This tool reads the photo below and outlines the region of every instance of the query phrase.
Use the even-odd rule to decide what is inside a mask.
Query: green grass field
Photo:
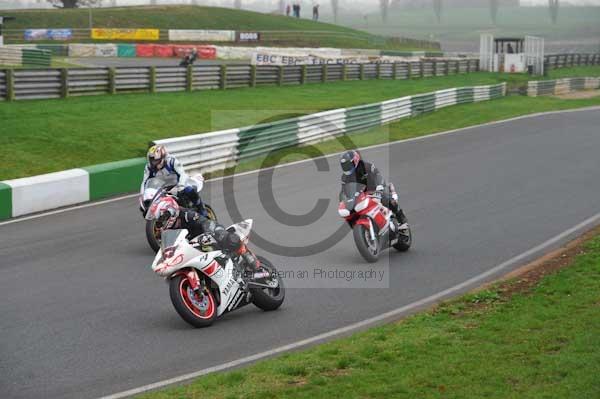
[[[280,31],[263,34],[263,38],[268,41],[261,45],[282,45],[334,47],[376,47],[409,49],[387,41],[383,38],[363,31],[332,24],[317,22],[307,19],[299,19],[276,15],[224,8],[195,6],[161,6],[102,8],[93,10],[93,27],[112,28],[197,29],[215,29],[247,31]],[[6,25],[7,40],[11,42],[23,41],[22,32],[10,32],[14,29],[43,28],[62,28],[89,29],[89,14],[87,9],[56,9],[54,10],[12,10],[0,11],[2,15],[17,18]],[[282,35],[282,31],[298,31],[302,33]]]
[[[95,164],[144,156],[148,141],[159,139],[249,125],[268,119],[277,119],[324,110],[376,102],[408,95],[455,87],[497,83],[510,78],[514,85],[526,80],[525,76],[519,77],[485,73],[410,80],[353,81],[290,87],[270,87],[187,93],[141,94],[71,98],[64,100],[46,100],[0,103],[0,146],[11,154],[0,171],[0,181]],[[528,112],[596,103],[596,99],[580,101],[569,100],[513,98],[506,100],[505,108],[501,108],[499,100],[489,105],[479,104],[472,107],[488,106],[485,112],[469,112],[469,108],[455,107],[446,111],[457,113],[449,118],[457,122],[488,121]],[[416,119],[400,123],[416,123],[422,127],[450,128],[446,121],[441,122],[436,115],[422,126]],[[600,66],[570,70],[572,74],[600,76]],[[562,76],[568,74],[568,70],[557,70],[556,74]]]
[[[544,277],[535,285],[518,278],[440,305],[433,310],[418,314],[403,321],[376,328],[303,351],[260,362],[245,369],[205,376],[188,385],[139,396],[144,399],[206,398],[403,398],[499,398],[600,398],[600,276],[600,236],[585,244],[583,251],[569,267]]]

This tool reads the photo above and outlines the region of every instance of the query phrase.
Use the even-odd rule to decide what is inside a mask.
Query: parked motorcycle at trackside
[[[285,290],[281,276],[273,265],[264,257],[258,256],[260,263],[259,270],[250,270],[246,268],[240,258],[217,249],[203,239],[196,238],[188,241],[188,230],[167,230],[162,233],[161,247],[152,265],[153,271],[166,279],[169,285],[170,297],[177,313],[187,322],[195,327],[206,327],[211,325],[218,317],[252,303],[259,308],[266,311],[277,310],[282,304],[285,297]],[[243,242],[247,243],[253,223],[252,219],[230,226],[229,230],[239,235]]]
[[[145,232],[148,243],[154,252],[159,251],[161,236],[163,229],[157,222],[158,216],[156,212],[159,207],[160,202],[168,198],[174,198],[180,206],[189,208],[193,206],[177,196],[178,187],[177,184],[177,177],[172,175],[166,176],[158,176],[148,180],[143,193],[140,197],[140,209],[146,222]],[[203,204],[207,213],[207,217],[212,220],[217,221],[217,216],[213,209],[207,204]]]
[[[371,193],[366,192],[366,186],[359,183],[348,183],[344,185],[338,210],[339,215],[344,218],[353,230],[353,237],[359,252],[367,262],[372,263],[377,261],[382,250],[391,246],[401,252],[408,251],[412,244],[412,233],[409,224],[400,225],[394,214],[381,203],[381,199]]]

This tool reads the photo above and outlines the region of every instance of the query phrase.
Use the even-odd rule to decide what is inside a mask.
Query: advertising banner
[[[375,62],[386,62],[378,59],[372,59],[364,57],[336,57],[304,56],[287,55],[267,53],[257,53],[259,52],[253,54],[251,61],[252,65],[321,65],[325,64],[332,65],[355,64]]]
[[[236,32],[228,30],[169,30],[169,41],[187,41],[224,42],[233,42],[236,38]]]
[[[91,35],[92,39],[107,40],[159,40],[160,31],[157,29],[108,29],[96,28],[92,30]]]
[[[236,37],[238,42],[256,42],[260,41],[261,37],[260,32],[237,32],[237,37]]]
[[[24,33],[24,39],[29,41],[38,40],[70,40],[73,36],[73,31],[70,29],[27,29]]]
[[[113,44],[96,44],[95,47],[95,56],[100,57],[117,57],[118,53],[117,49],[117,45]]]

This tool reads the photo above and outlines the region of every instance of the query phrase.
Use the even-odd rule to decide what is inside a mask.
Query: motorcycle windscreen
[[[349,182],[344,185],[342,193],[342,199],[345,203],[345,207],[350,211],[353,210],[357,199],[360,194],[365,191],[366,185],[355,182]]]
[[[164,249],[175,246],[180,236],[187,236],[188,231],[184,229],[183,230],[163,230],[161,237],[161,250],[164,254]]]
[[[172,175],[160,176],[149,179],[146,184],[146,189],[153,189],[157,190],[163,187],[175,186],[178,182],[178,178],[177,175],[171,174]]]

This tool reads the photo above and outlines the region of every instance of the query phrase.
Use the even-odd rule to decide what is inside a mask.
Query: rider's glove
[[[384,188],[383,185],[378,185],[376,188],[374,193],[373,194],[374,197],[380,199],[382,199],[383,195]]]

